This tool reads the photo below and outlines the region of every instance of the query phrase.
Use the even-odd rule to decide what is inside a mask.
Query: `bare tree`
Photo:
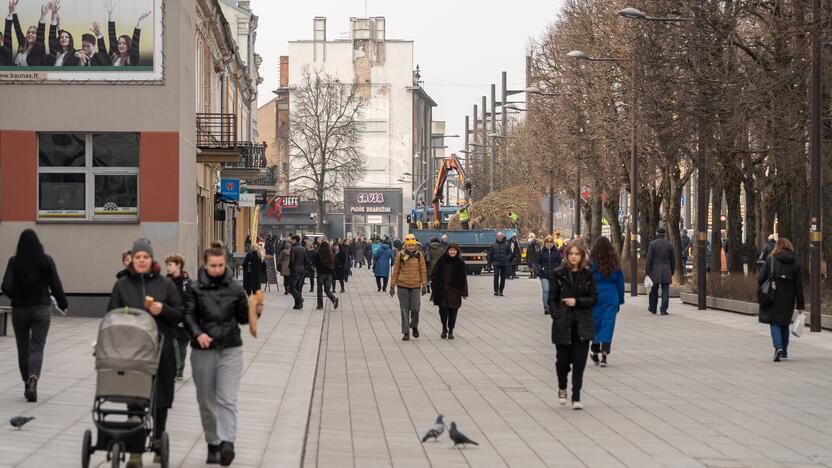
[[[358,94],[356,85],[343,83],[331,75],[306,69],[303,74],[302,82],[293,95],[289,145],[292,162],[290,182],[298,184],[303,191],[314,196],[317,203],[317,230],[322,231],[326,212],[325,200],[339,197],[343,188],[360,180],[365,171],[365,156],[360,148],[361,118],[365,103]]]

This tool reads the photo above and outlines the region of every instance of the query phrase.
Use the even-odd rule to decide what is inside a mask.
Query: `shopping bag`
[[[644,285],[645,289],[651,289],[654,283],[653,282],[649,275],[646,275],[644,281]]]
[[[802,332],[805,326],[806,320],[806,313],[798,312],[795,316],[791,324],[790,329],[791,334],[796,337],[801,337]]]

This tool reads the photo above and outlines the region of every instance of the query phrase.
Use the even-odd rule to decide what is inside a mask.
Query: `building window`
[[[38,218],[44,220],[129,221],[137,221],[139,212],[139,133],[38,133]]]

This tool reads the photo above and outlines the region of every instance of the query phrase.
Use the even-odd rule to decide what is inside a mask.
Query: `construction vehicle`
[[[486,268],[488,251],[490,247],[495,241],[498,232],[503,232],[507,240],[518,233],[513,229],[476,229],[456,231],[436,230],[431,229],[415,230],[411,231],[422,245],[427,245],[433,237],[441,239],[442,235],[447,235],[449,243],[455,243],[459,246],[461,258],[465,261],[467,274],[479,275]]]

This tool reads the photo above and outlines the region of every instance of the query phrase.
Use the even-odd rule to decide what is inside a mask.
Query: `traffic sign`
[[[549,195],[545,195],[541,200],[541,207],[546,214],[551,213],[550,206],[552,206],[554,211],[560,211],[560,201],[556,196],[552,202]]]

